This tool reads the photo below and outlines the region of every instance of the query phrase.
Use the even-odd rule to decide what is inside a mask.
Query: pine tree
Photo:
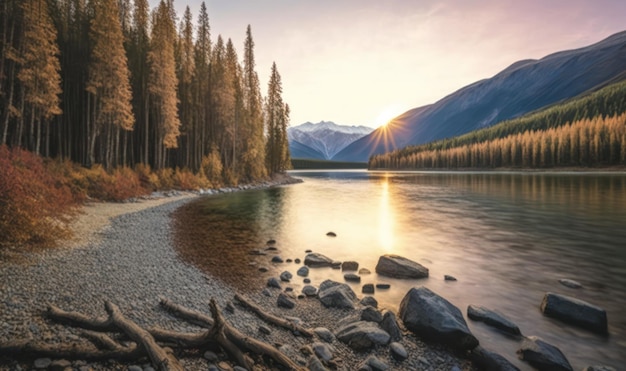
[[[274,62],[272,66],[270,80],[268,84],[268,92],[266,100],[266,105],[265,114],[267,133],[266,156],[266,165],[269,173],[273,174],[284,171],[288,168],[288,149],[286,131],[288,120],[288,107],[283,103],[282,94],[282,84],[280,75]]]
[[[193,103],[193,95],[192,86],[195,69],[192,16],[189,7],[187,5],[181,24],[179,34],[179,66],[178,70],[180,114],[182,138],[184,141],[183,146],[185,150],[180,152],[183,157],[182,163],[186,167],[190,167],[191,149],[191,144],[193,140],[193,133],[195,129],[195,119]]]
[[[147,59],[150,44],[149,35],[149,6],[147,0],[135,0],[134,4],[133,21],[129,51],[129,63],[131,72],[131,76],[133,95],[133,109],[137,122],[137,126],[134,132],[134,155],[141,163],[150,164],[150,126],[148,85],[149,71]]]
[[[209,118],[209,87],[210,71],[209,67],[211,52],[210,27],[205,3],[202,1],[198,18],[195,49],[194,53],[195,71],[195,75],[193,79],[193,101],[196,114],[196,121],[193,145],[194,147],[192,168],[196,170],[200,168],[201,162],[204,156],[208,155],[210,147],[208,140]]]

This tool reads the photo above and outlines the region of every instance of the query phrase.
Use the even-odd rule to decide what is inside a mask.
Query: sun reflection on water
[[[386,176],[382,179],[381,188],[379,220],[379,242],[381,247],[387,252],[391,252],[393,249],[393,236],[394,216],[390,206],[389,181],[388,176]]]

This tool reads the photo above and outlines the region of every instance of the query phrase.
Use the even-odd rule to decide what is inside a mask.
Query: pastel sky
[[[484,78],[489,78],[516,61],[530,58],[537,59],[558,51],[586,46],[626,29],[626,1],[622,0],[290,0],[206,0],[213,41],[220,33],[224,39],[232,38],[241,58],[246,27],[250,23],[255,43],[255,54],[262,92],[266,94],[271,63],[275,61],[282,78],[284,99],[291,107],[291,126],[306,122],[333,121],[339,124],[376,126],[409,109],[432,103],[462,87]],[[174,0],[180,18],[187,4],[191,9],[195,23],[202,0]],[[153,8],[159,0],[149,0]]]

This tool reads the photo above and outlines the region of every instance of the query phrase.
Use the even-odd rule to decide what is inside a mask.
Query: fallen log
[[[188,322],[204,328],[210,328],[213,324],[213,319],[205,314],[194,310],[189,309],[173,302],[165,297],[160,297],[160,305],[167,311],[177,317],[185,320]]]
[[[37,358],[75,359],[89,361],[105,361],[111,359],[115,359],[121,361],[129,361],[138,359],[146,356],[145,350],[137,348],[126,348],[120,347],[114,350],[100,350],[79,343],[67,344],[52,344],[29,340],[15,341],[8,343],[0,344],[0,356],[8,356],[16,358],[26,358],[30,359]]]
[[[262,319],[267,322],[290,330],[295,333],[295,331],[307,337],[314,337],[314,332],[310,329],[301,326],[291,321],[281,318],[270,313],[266,312],[246,298],[241,295],[235,294],[235,299],[241,303],[245,307],[249,309]]]

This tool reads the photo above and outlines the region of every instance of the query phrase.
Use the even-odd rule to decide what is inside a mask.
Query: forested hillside
[[[369,169],[492,168],[504,167],[523,168],[542,168],[576,166],[589,167],[626,165],[626,82],[611,85],[596,92],[544,110],[461,136],[412,147],[372,157],[369,163]]]
[[[0,145],[22,148],[44,156],[68,159],[89,167],[101,163],[107,170],[122,166],[149,165],[152,169],[185,168],[197,173],[204,167],[222,169],[216,176],[224,177],[225,182],[250,181],[287,168],[289,164],[286,130],[289,120],[289,109],[282,99],[281,77],[273,65],[267,96],[263,98],[255,66],[254,43],[250,26],[245,30],[246,36],[241,63],[232,41],[219,35],[213,42],[206,7],[203,2],[195,21],[188,7],[182,16],[176,15],[172,0],[162,1],[156,9],[150,10],[147,0],[5,0],[0,7]]]

